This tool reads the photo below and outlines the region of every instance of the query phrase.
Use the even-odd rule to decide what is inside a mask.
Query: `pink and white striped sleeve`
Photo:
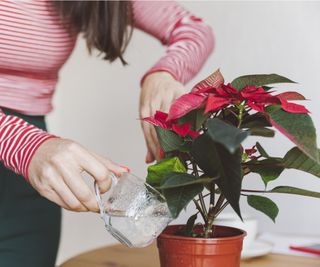
[[[185,84],[195,76],[201,68],[212,51],[214,46],[214,38],[212,29],[199,18],[195,16],[174,1],[134,1],[133,6],[134,26],[158,38],[163,44],[168,45],[165,55],[143,76],[142,81],[149,74],[158,71],[167,71],[177,80]]]
[[[28,180],[28,167],[33,155],[39,146],[45,141],[50,138],[55,137],[54,135],[51,135],[44,131],[34,126],[15,116],[9,115],[5,115],[0,108],[0,161],[3,162],[6,167],[23,176]]]

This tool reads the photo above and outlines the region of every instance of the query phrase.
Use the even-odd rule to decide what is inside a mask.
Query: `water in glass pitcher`
[[[138,213],[133,216],[126,212],[113,210],[111,211],[107,211],[109,218],[109,225],[115,228],[129,239],[135,247],[141,247],[149,245],[164,229],[170,221],[171,219],[166,203],[158,203],[156,207],[152,205],[142,210]]]

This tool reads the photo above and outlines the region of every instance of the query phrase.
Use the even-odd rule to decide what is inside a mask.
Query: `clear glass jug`
[[[129,247],[144,247],[152,243],[157,237],[172,220],[171,215],[164,197],[155,189],[139,178],[130,173],[124,173],[120,178],[112,177],[113,183],[112,187],[107,193],[106,201],[102,199],[97,184],[95,184],[95,191],[100,210],[100,214],[105,224],[107,230],[119,241]]]

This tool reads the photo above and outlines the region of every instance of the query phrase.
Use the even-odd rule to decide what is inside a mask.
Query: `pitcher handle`
[[[96,181],[94,183],[94,187],[96,198],[100,211],[100,215],[102,219],[105,219],[106,214],[105,211],[105,207],[103,203],[99,187]],[[115,186],[118,182],[118,180],[116,176],[112,173],[111,172],[110,178],[111,176],[112,183],[111,188]]]
[[[107,223],[109,217],[105,210],[105,207],[102,200],[101,195],[98,184],[97,184],[95,180],[94,184],[94,188],[97,201],[100,211],[100,216],[103,221],[104,221],[106,229],[110,233],[120,242],[125,245],[129,247],[134,247],[130,240],[129,240],[124,236],[117,230]],[[112,173],[111,177],[112,181],[112,187],[116,185],[118,181],[118,180]]]

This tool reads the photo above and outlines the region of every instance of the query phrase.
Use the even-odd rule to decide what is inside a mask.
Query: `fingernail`
[[[129,168],[125,166],[121,165],[119,166],[125,169],[126,169],[127,172],[131,172],[130,168]]]
[[[161,159],[165,157],[165,154],[163,150],[161,148],[159,151],[159,155]]]

